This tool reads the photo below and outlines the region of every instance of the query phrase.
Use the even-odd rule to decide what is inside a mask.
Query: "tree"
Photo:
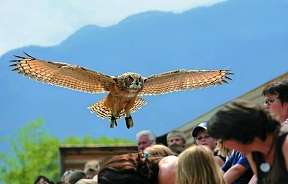
[[[60,175],[58,149],[61,143],[61,141],[57,138],[47,134],[43,128],[44,120],[39,119],[29,123],[18,132],[16,138],[10,140],[13,155],[0,152],[0,181],[6,184],[11,184],[9,183],[18,184],[30,184],[34,182],[35,178],[39,175],[44,175],[53,180],[59,180]],[[75,137],[69,137],[63,140],[63,144],[74,144],[80,145],[92,144],[113,145],[130,144],[134,142],[124,139],[101,137],[97,139],[90,136],[87,136],[83,138]],[[0,137],[0,142],[7,140],[2,137]]]

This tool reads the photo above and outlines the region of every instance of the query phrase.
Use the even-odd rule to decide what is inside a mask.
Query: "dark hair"
[[[154,156],[147,157],[142,154],[144,153],[128,153],[130,154],[118,155],[113,157],[101,166],[98,176],[98,182],[102,184],[115,184],[113,183],[122,184],[154,184],[158,183],[158,172],[159,170],[158,163],[162,157],[152,157]]]
[[[288,80],[286,80],[279,82],[270,84],[265,87],[262,92],[263,97],[264,96],[269,95],[277,95],[277,96],[281,103],[288,102]]]
[[[256,136],[262,140],[265,140],[268,134],[274,132],[279,129],[280,123],[273,119],[271,115],[264,109],[258,105],[253,105],[247,102],[243,101],[236,101],[226,105],[213,116],[208,122],[208,134],[213,137],[218,139],[227,140],[234,140],[244,144],[250,144]]]
[[[64,172],[61,178],[61,180],[63,183],[67,182],[71,184],[73,184],[77,182],[77,181],[81,179],[85,179],[86,177],[86,173],[85,175],[84,171],[80,170],[68,170]]]
[[[54,182],[49,180],[48,178],[42,175],[38,175],[40,176],[37,176],[36,181],[35,179],[34,184],[38,184],[36,183],[40,182],[41,178],[42,179],[48,183],[50,184],[54,184]]]

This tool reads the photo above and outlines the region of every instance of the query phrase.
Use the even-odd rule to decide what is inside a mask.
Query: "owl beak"
[[[142,83],[138,81],[133,81],[130,86],[131,89],[140,89],[142,85]]]

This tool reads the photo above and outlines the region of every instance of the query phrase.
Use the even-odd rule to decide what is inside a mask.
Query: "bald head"
[[[176,184],[176,171],[178,159],[178,157],[174,156],[167,156],[160,160],[159,165],[159,171],[158,176],[159,184]]]

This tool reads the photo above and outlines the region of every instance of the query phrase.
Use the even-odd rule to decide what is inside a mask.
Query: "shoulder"
[[[246,164],[248,162],[246,157],[241,153],[237,151],[234,151],[234,152],[232,156],[234,160],[235,158],[235,163],[241,164],[244,163]]]
[[[244,167],[244,168],[249,169],[250,167],[250,166],[246,157],[247,156],[245,156],[241,153],[240,152],[236,152],[235,158],[236,156],[236,160],[235,164],[238,164]]]

